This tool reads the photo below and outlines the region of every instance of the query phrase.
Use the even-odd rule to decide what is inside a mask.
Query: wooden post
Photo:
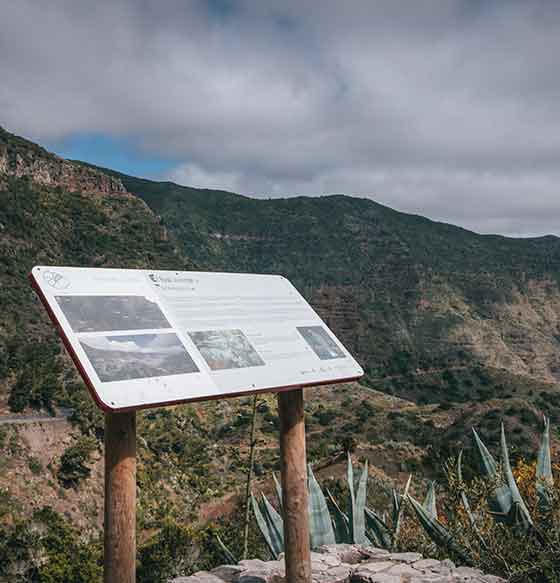
[[[280,422],[280,446],[283,513],[286,581],[290,583],[311,583],[310,542],[309,529],[306,457],[303,393],[302,388],[278,393],[279,418]]]
[[[105,502],[104,525],[104,583],[135,583],[136,576],[136,412],[124,412],[122,413],[106,413],[105,418]]]

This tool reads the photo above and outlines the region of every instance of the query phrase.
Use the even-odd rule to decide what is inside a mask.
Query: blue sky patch
[[[48,142],[44,145],[50,150],[67,159],[79,160],[134,176],[155,179],[162,179],[177,165],[178,161],[150,155],[135,147],[131,139],[114,137],[101,134],[76,134],[63,139]]]

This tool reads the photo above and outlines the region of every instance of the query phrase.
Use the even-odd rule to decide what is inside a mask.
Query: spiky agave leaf
[[[546,512],[550,509],[552,501],[552,492],[554,485],[554,481],[551,462],[550,439],[550,420],[544,415],[544,428],[539,449],[536,472],[537,483],[536,486],[539,502],[539,507],[542,512]]]
[[[399,500],[399,495],[394,487],[391,490],[391,514],[392,524],[395,525],[397,521],[402,500]]]
[[[457,476],[460,483],[461,492],[460,493],[461,500],[471,526],[480,543],[483,548],[487,548],[487,543],[481,534],[477,524],[465,491],[463,487],[462,463],[463,449],[459,453],[457,461]]]
[[[365,517],[367,536],[376,546],[387,549],[390,549],[392,544],[392,532],[383,519],[374,511],[366,507],[365,510]]]
[[[261,508],[265,519],[273,536],[279,541],[279,546],[284,547],[284,531],[283,518],[270,503],[265,495],[261,493]]]
[[[273,473],[273,479],[275,487],[275,490],[279,507],[280,511],[282,512],[283,507],[282,492],[282,488],[277,478],[275,473]]]
[[[219,535],[216,534],[216,538],[218,545],[226,558],[228,564],[235,565],[239,562],[237,560],[222,540]]]
[[[368,468],[368,464],[366,459],[358,484],[357,490],[355,490],[352,463],[349,453],[348,456],[348,484],[350,496],[349,505],[350,513],[349,520],[351,539],[353,544],[370,544],[365,533],[365,510]]]
[[[309,464],[308,469],[308,485],[309,495],[308,499],[309,511],[309,521],[311,544],[311,548],[315,549],[323,545],[334,544],[336,543],[335,535],[326,500],[324,495],[313,473],[311,466]]]
[[[460,483],[461,491],[460,495],[463,506],[467,515],[469,521],[472,526],[475,527],[475,519],[473,514],[466,494],[463,488],[462,461],[463,451],[462,449],[459,453],[457,460],[457,476]]]
[[[483,472],[487,478],[493,478],[496,476],[498,468],[497,464],[493,457],[488,450],[476,431],[473,426],[472,430],[475,441],[479,452],[482,465]]]
[[[512,494],[508,485],[503,482],[498,471],[498,465],[478,435],[475,429],[472,429],[475,441],[480,457],[483,473],[487,479],[498,482],[493,494],[489,496],[488,503],[493,516],[499,521],[503,521],[505,517],[509,514],[512,504]]]
[[[280,539],[275,531],[270,527],[253,494],[251,494],[251,501],[257,524],[271,552],[271,553],[276,560],[279,555],[284,550],[283,539]]]
[[[355,542],[354,537],[354,524],[355,504],[354,481],[354,475],[352,462],[349,451],[347,453],[347,482],[349,491],[348,500],[348,510],[349,528],[350,542],[353,543]]]
[[[512,472],[505,435],[504,423],[501,423],[501,439],[502,461],[504,467],[504,471],[508,486],[511,494],[512,502],[517,505],[522,518],[522,522],[530,525],[534,525],[529,512],[523,500]]]
[[[399,537],[403,511],[405,502],[407,499],[408,494],[411,484],[412,478],[412,474],[410,474],[405,487],[404,492],[399,502],[398,493],[397,495],[395,491],[396,496],[396,500],[397,508],[396,514],[393,520],[393,530],[392,537],[393,541],[392,545],[395,549]]]
[[[435,481],[431,481],[428,486],[428,490],[424,501],[423,506],[426,511],[431,518],[438,519],[437,508],[435,486]]]
[[[329,490],[327,488],[327,497],[328,503],[331,508],[333,520],[336,543],[341,544],[346,543],[350,545],[352,541],[350,535],[349,521],[348,517],[340,508]]]
[[[412,506],[419,521],[428,535],[434,543],[441,547],[454,553],[465,562],[470,562],[468,550],[458,543],[450,531],[438,520],[430,516],[423,506],[410,495],[407,497]]]
[[[348,508],[349,527],[351,540],[353,541],[353,512],[355,504],[354,485],[354,475],[352,461],[350,456],[350,452],[347,452],[347,482],[349,491]]]
[[[354,524],[354,532],[359,534],[357,544],[367,544],[367,539],[365,536],[365,512],[367,492],[368,466],[368,462],[366,458],[358,485],[358,489],[356,495],[356,518],[358,519]],[[361,537],[362,541],[359,541]]]

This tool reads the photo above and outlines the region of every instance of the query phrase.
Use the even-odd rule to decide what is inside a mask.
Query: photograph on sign
[[[259,366],[264,366],[265,363],[240,329],[234,330],[216,330],[191,332],[189,335],[209,366],[213,370],[218,370]]]
[[[103,382],[112,382],[133,379],[184,374],[200,371],[177,336],[173,333],[107,336],[94,336],[80,339],[80,343],[88,357],[99,378]]]
[[[345,358],[345,355],[331,338],[323,327],[319,326],[308,326],[304,327],[297,327],[297,329],[315,353],[321,360],[325,360],[341,358]]]
[[[59,296],[54,296],[74,332],[97,332],[119,330],[165,329],[171,327],[155,301],[143,296]]]
[[[332,383],[356,379],[364,373],[360,366],[288,280],[280,276],[267,275],[36,266],[31,273],[32,281],[97,403],[105,410],[121,410],[247,394],[253,392]]]

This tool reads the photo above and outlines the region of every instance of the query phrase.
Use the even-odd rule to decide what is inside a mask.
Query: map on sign
[[[217,398],[255,392],[352,380],[364,375],[361,367],[287,279],[274,275],[265,275],[57,267],[36,266],[31,273],[31,280],[97,403],[104,410],[132,409],[173,403]]]

